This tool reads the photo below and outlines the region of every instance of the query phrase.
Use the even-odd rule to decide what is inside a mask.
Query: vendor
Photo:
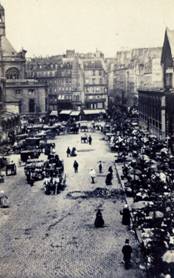
[[[130,211],[127,204],[125,204],[122,212],[122,223],[123,225],[127,225],[130,226],[130,222],[131,216]]]

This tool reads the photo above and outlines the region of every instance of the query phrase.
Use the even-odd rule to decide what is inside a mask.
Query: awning
[[[87,115],[101,114],[106,114],[106,111],[103,109],[92,109],[88,110],[83,110],[84,114]]]
[[[56,111],[51,111],[50,116],[58,116],[58,112]]]
[[[70,115],[72,111],[73,110],[62,110],[60,113],[60,115]]]
[[[80,115],[80,111],[72,111],[70,115],[71,116],[79,116]]]
[[[19,114],[14,113],[10,112],[5,112],[1,114],[0,117],[1,119],[5,121],[10,120],[14,120],[18,118],[19,118]]]

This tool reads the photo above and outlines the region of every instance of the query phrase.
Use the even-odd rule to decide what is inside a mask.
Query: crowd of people
[[[107,131],[103,130],[109,140],[110,149],[115,152],[115,160],[117,167],[118,175],[126,197],[126,203],[122,212],[122,224],[127,226],[135,231],[140,244],[142,253],[146,259],[146,267],[149,277],[174,277],[174,269],[172,264],[174,261],[173,249],[174,251],[174,157],[171,151],[167,140],[158,138],[147,130],[140,129],[138,125],[137,113],[118,111],[108,120],[107,127]],[[50,146],[47,156],[47,160],[43,163],[42,177],[45,195],[57,194],[65,187],[65,180],[63,179],[64,165],[56,153],[55,146]],[[32,186],[37,179],[37,167],[31,165],[25,168],[25,172],[28,183]],[[122,250],[123,254],[123,258],[128,268],[130,264],[132,249],[127,238]],[[94,225],[97,229],[104,226],[104,221],[102,213],[98,208]],[[106,175],[105,182],[106,186],[112,185],[113,175],[113,170],[111,165]],[[68,146],[66,153],[67,157],[77,156],[77,148]],[[89,176],[92,184],[96,183],[96,170],[92,167],[89,171]],[[78,174],[79,168],[79,162],[74,159],[73,166],[74,172]],[[92,145],[93,140],[91,135],[84,134],[82,139],[87,138],[87,143]],[[100,160],[98,163],[98,170],[99,174],[103,173],[103,164]],[[4,197],[3,191],[1,194]]]
[[[109,139],[111,149],[117,154],[115,159],[120,180],[126,195],[127,204],[123,210],[122,223],[130,227],[135,230],[141,247],[142,252],[146,259],[146,268],[150,277],[174,277],[174,271],[172,263],[172,259],[174,246],[174,187],[173,183],[174,179],[174,157],[169,149],[167,140],[158,138],[147,130],[143,130],[138,127],[138,122],[132,114],[124,113],[116,115],[117,120],[112,125],[111,135]],[[168,255],[166,260],[166,251]]]

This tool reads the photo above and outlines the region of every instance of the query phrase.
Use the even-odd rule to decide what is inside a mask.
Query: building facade
[[[169,30],[167,27],[166,29],[164,39],[163,47],[162,50],[161,63],[163,71],[163,86],[166,90],[170,90],[174,89],[174,30]]]
[[[147,128],[149,132],[156,135],[161,138],[165,138],[165,137],[168,132],[166,128],[166,95],[164,90],[158,90],[160,91],[149,89],[150,90],[145,89],[147,90],[139,90],[139,119],[141,127]]]
[[[30,59],[27,63],[27,78],[35,78],[39,81],[44,82],[48,87],[48,96],[47,101],[48,107],[48,111],[56,110],[60,111],[62,109],[78,109],[81,107],[83,100],[83,74],[82,70],[81,65],[77,56],[74,51],[67,50],[66,54],[62,55],[45,58],[38,58]]]
[[[83,62],[84,74],[84,85],[85,103],[85,107],[88,109],[107,109],[108,107],[108,95],[107,78],[107,74],[104,66],[101,60],[97,59],[92,59],[86,60],[86,58]]]
[[[132,105],[138,96],[138,89],[151,88],[162,88],[162,69],[160,64],[161,54],[161,48],[147,48],[133,49],[129,51],[121,51],[117,52],[116,59],[114,74],[114,91],[127,106]]]
[[[104,55],[100,52],[83,54],[77,53],[73,50],[67,50],[66,54],[53,57],[31,59],[27,63],[27,74],[28,78],[34,78],[47,84],[48,88],[48,97],[47,102],[49,111],[67,109],[79,110],[84,109],[107,109],[108,103],[107,78],[107,73],[104,61]]]
[[[144,90],[140,89],[139,92],[139,104],[140,124],[148,128],[151,133],[155,134],[160,137],[164,138],[168,137],[172,146],[174,145],[174,31],[170,30],[167,28],[165,32],[164,41],[161,54],[162,78],[162,84],[161,89],[155,89],[145,88]],[[161,85],[161,79],[158,74],[154,77],[157,82],[160,80]],[[158,63],[155,61],[153,66],[158,68]]]
[[[5,27],[5,13],[4,8],[0,5],[0,76],[6,80],[5,86],[6,104],[7,102],[6,110],[10,112],[21,113],[37,113],[38,111],[45,114],[46,109],[46,105],[42,103],[46,100],[46,93],[47,93],[45,85],[39,84],[35,80],[29,82],[26,78],[26,72],[25,68],[26,64],[26,60],[25,57],[27,51],[23,50],[17,53],[11,44],[8,40],[6,36]],[[31,91],[34,94],[30,94]]]

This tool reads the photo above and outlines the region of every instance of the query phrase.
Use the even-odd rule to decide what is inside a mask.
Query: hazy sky
[[[42,55],[63,54],[66,49],[74,49],[79,52],[90,52],[98,49],[104,52],[106,56],[114,56],[117,50],[128,48],[156,46],[162,46],[165,28],[167,25],[170,29],[174,29],[174,0],[0,0],[5,9],[6,15],[6,30],[7,36],[16,50],[20,50],[23,46],[28,52],[27,56]]]

